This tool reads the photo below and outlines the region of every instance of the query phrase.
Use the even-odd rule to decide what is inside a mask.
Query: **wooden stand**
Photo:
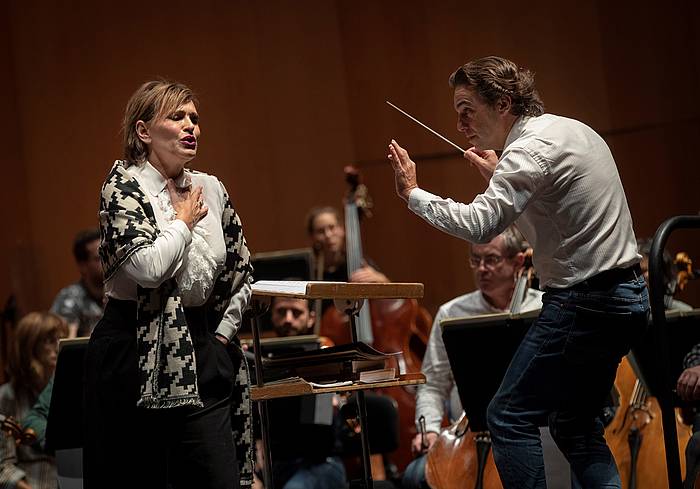
[[[365,395],[364,390],[368,389],[425,383],[425,377],[421,373],[401,375],[397,380],[367,384],[359,383],[337,387],[314,387],[303,381],[265,386],[263,379],[263,368],[260,343],[259,316],[268,308],[271,297],[290,297],[304,299],[335,299],[337,309],[344,311],[350,317],[352,341],[357,341],[356,317],[365,299],[421,298],[423,294],[423,283],[376,283],[314,282],[296,283],[296,287],[285,287],[290,282],[280,281],[278,282],[267,282],[264,287],[253,284],[252,306],[254,314],[252,329],[253,333],[257,386],[251,388],[251,398],[258,403],[260,415],[263,446],[265,457],[264,484],[267,489],[273,489],[272,464],[270,449],[268,408],[266,400],[283,397],[333,392],[357,391],[358,413],[361,430],[362,464],[364,477],[361,486],[367,489],[373,489],[371,469]]]

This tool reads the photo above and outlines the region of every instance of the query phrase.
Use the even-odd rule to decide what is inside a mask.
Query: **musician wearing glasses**
[[[425,471],[427,450],[435,443],[441,431],[441,423],[447,406],[447,415],[451,423],[457,420],[463,412],[441,333],[440,321],[453,317],[463,317],[506,312],[511,302],[517,273],[523,267],[527,245],[522,235],[511,225],[504,232],[485,244],[475,244],[470,247],[469,265],[473,271],[477,290],[457,297],[442,305],[435,316],[421,370],[426,378],[426,383],[418,386],[416,401],[416,424],[418,432],[412,443],[412,452],[418,456],[406,469],[403,480],[403,488],[408,489],[427,488]],[[521,311],[540,309],[542,292],[529,288],[523,299]],[[421,418],[425,419],[425,436],[421,435]]]
[[[487,242],[515,222],[533,248],[533,261],[544,293],[542,311],[520,344],[486,413],[496,465],[505,489],[546,488],[539,424],[549,423],[549,430],[584,488],[620,488],[621,483],[617,468],[603,435],[603,426],[598,416],[614,382],[617,366],[632,344],[646,328],[649,309],[647,289],[640,268],[632,220],[616,164],[605,141],[591,128],[576,120],[544,113],[544,106],[536,90],[533,73],[504,58],[489,56],[463,65],[449,77],[458,127],[471,146],[463,155],[488,183],[485,190],[468,205],[443,198],[418,187],[415,164],[405,149],[392,139],[388,156],[394,170],[396,191],[414,213],[444,232],[477,244]]]

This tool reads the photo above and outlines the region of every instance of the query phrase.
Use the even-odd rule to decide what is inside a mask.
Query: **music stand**
[[[445,319],[440,322],[443,339],[454,378],[463,408],[469,421],[471,430],[477,432],[488,430],[486,422],[486,411],[489,403],[498,389],[516,350],[530,326],[539,314],[539,309],[519,314],[492,314],[477,316]],[[493,348],[484,348],[483,345],[498,345]]]
[[[368,299],[419,298],[423,296],[423,284],[415,283],[366,283],[283,281],[253,284],[253,294],[251,308],[254,312],[252,329],[254,334],[255,358],[256,369],[260,371],[263,367],[260,351],[259,316],[269,304],[271,297],[287,297],[307,299],[335,299],[337,308],[344,310],[350,318],[351,339],[354,343],[358,341],[356,317],[364,301]],[[252,401],[257,401],[260,411],[262,438],[265,460],[263,476],[266,487],[273,487],[271,465],[268,406],[268,401],[275,398],[302,395],[357,390],[360,431],[362,454],[363,479],[360,483],[365,489],[373,488],[370,466],[365,389],[406,385],[413,385],[426,382],[423,374],[403,374],[397,379],[370,384],[354,383],[350,385],[317,388],[304,381],[275,385],[265,385],[262,374],[258,376],[256,386],[250,389]]]
[[[320,340],[318,336],[314,335],[299,335],[295,336],[262,338],[260,339],[262,357],[266,359],[274,358],[278,356],[296,353],[297,354],[320,349]],[[254,342],[252,338],[246,338],[240,342],[248,347],[246,354],[249,362],[254,362]],[[289,375],[289,374],[280,376],[280,373],[270,372],[268,368],[265,372],[264,382],[269,382]],[[251,383],[255,383],[257,374],[254,363],[250,363]]]
[[[276,454],[282,458],[293,458],[304,456],[310,459],[324,458],[332,453],[334,443],[332,394],[317,395],[310,395],[275,399],[269,403],[269,412],[271,431],[270,440]],[[296,336],[265,338],[260,341],[262,356],[267,359],[316,350],[320,348],[319,336],[313,335],[300,335]],[[263,369],[265,374],[264,381],[268,382],[289,376],[289,373],[272,372],[268,369]],[[255,346],[250,342],[248,351],[252,352]],[[299,439],[303,439],[305,443],[299,444]],[[250,382],[257,382],[254,378]]]
[[[296,280],[311,280],[314,266],[314,256],[312,248],[302,248],[258,253],[252,255],[251,262],[254,270],[253,275],[255,281],[266,280],[288,280],[292,278]],[[262,336],[267,336],[273,333],[273,329],[269,310],[259,318]],[[250,321],[242,321],[239,337],[244,338],[252,338],[252,332],[250,328]],[[320,329],[320,319],[319,317],[314,326],[313,334],[318,334]]]
[[[70,339],[61,339],[59,343],[59,351],[54,378],[54,382],[46,428],[46,450],[55,453],[58,479],[60,487],[65,489],[82,488],[82,453],[84,442],[84,434],[83,430],[84,418],[83,396],[84,390],[84,364],[89,337]]]

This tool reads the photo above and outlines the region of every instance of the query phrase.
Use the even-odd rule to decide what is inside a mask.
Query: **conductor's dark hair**
[[[507,59],[494,56],[490,56],[471,61],[460,67],[450,75],[449,84],[453,89],[460,86],[473,87],[481,98],[492,108],[504,95],[511,99],[511,114],[518,116],[524,115],[531,116],[538,116],[544,114],[544,106],[535,87],[534,73],[529,70],[519,67],[513,62]]]

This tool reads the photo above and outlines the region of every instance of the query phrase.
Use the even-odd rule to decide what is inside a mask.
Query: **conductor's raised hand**
[[[208,212],[208,208],[204,203],[201,185],[191,190],[191,186],[180,190],[170,178],[167,182],[167,186],[170,196],[172,205],[176,212],[176,218],[182,220],[191,231],[198,221],[205,217]]]
[[[497,165],[499,160],[494,150],[478,150],[474,147],[470,147],[464,154],[464,158],[468,160],[472,166],[476,167],[487,182],[490,180]]]
[[[408,152],[400,146],[396,141],[392,139],[390,144],[388,157],[394,170],[395,176],[395,185],[397,194],[403,199],[408,202],[409,194],[414,188],[418,188],[416,174],[416,165],[410,158]]]

